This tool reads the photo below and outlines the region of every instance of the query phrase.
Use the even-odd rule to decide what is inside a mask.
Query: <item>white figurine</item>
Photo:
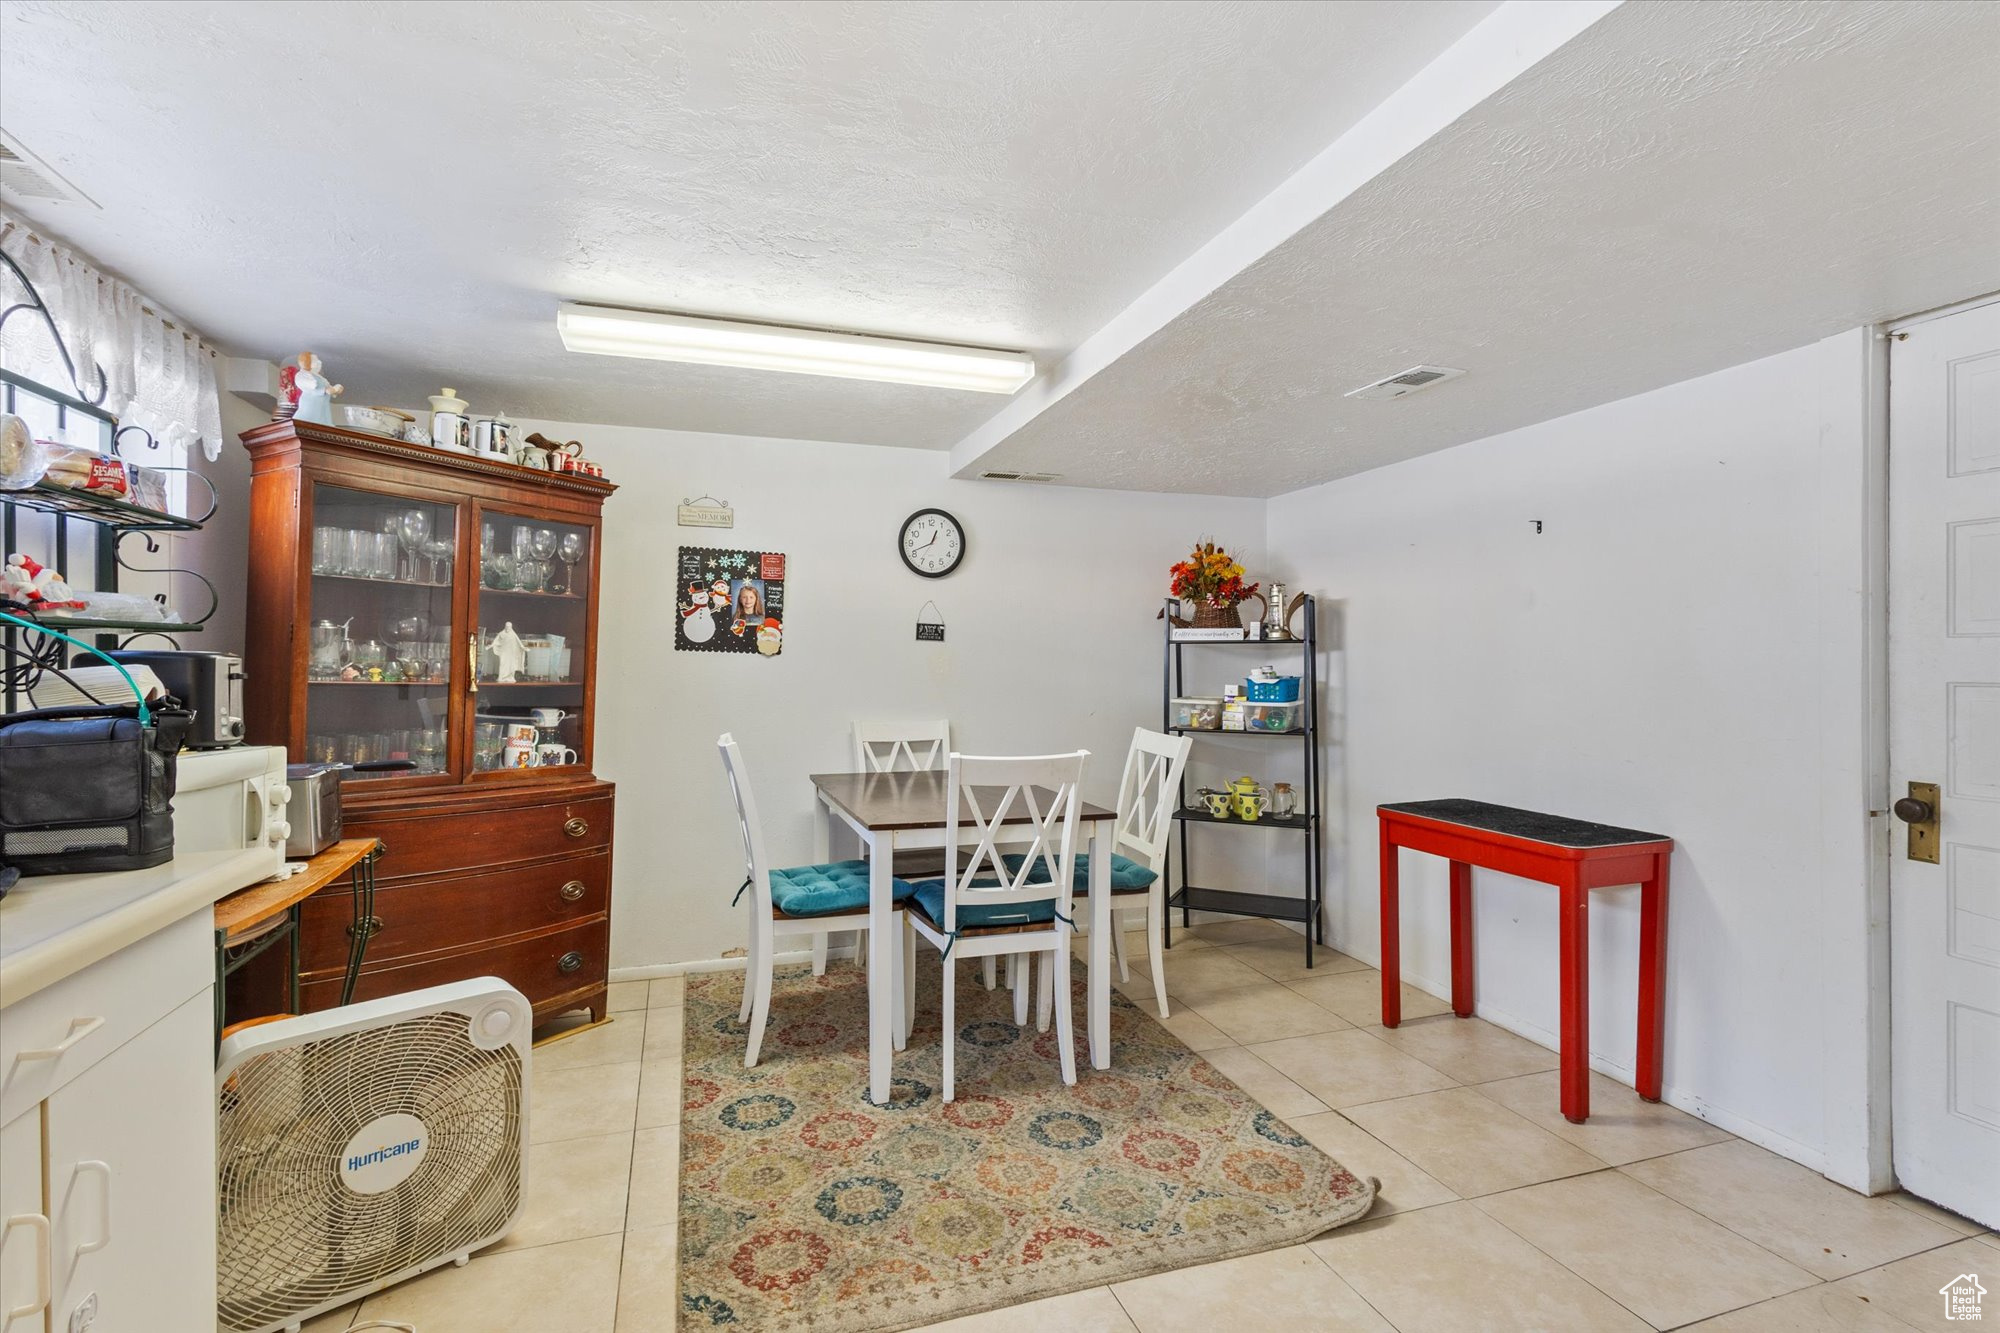
[[[514,683],[519,672],[524,668],[526,659],[526,647],[510,621],[504,623],[502,630],[494,636],[490,646],[497,660],[497,670],[496,683]]]
[[[295,420],[332,425],[332,399],[343,392],[344,386],[331,384],[322,372],[320,358],[308,351],[300,353],[294,383],[299,392],[298,406],[294,416]]]

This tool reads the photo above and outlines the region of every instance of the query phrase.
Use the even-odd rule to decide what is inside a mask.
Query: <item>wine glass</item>
[[[449,537],[434,537],[423,545],[423,552],[430,565],[431,573],[430,577],[433,582],[444,581],[447,577],[447,571],[455,550],[455,542]]]
[[[409,570],[407,577],[413,580],[417,579],[417,555],[431,532],[430,514],[421,508],[412,508],[402,513],[396,521],[396,534],[406,556]]]
[[[559,543],[557,554],[565,568],[563,592],[572,596],[576,594],[575,575],[575,566],[580,561],[583,551],[583,536],[581,532],[572,531],[564,534]]]
[[[538,575],[537,590],[544,593],[552,591],[550,575],[551,571],[550,561],[555,556],[558,546],[557,535],[550,529],[545,527],[536,530],[532,535],[530,543],[530,552],[536,563]]]

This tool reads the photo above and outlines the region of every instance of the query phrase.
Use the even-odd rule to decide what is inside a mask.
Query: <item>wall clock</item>
[[[913,513],[902,525],[899,548],[904,563],[915,573],[923,577],[938,578],[952,573],[963,560],[966,548],[964,529],[954,516],[940,509],[928,508]]]

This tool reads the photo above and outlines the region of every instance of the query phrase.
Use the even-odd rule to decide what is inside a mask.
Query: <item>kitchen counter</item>
[[[0,903],[0,1009],[13,1004],[226,897],[277,872],[283,861],[278,849],[269,846],[253,849],[185,853],[156,868],[127,872],[22,878]]]

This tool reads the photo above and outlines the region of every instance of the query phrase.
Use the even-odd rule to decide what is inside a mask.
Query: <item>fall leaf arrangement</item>
[[[1244,582],[1244,568],[1235,559],[1213,542],[1196,544],[1189,557],[1171,566],[1170,591],[1175,597],[1194,600],[1216,609],[1231,608],[1257,594],[1260,584]]]

